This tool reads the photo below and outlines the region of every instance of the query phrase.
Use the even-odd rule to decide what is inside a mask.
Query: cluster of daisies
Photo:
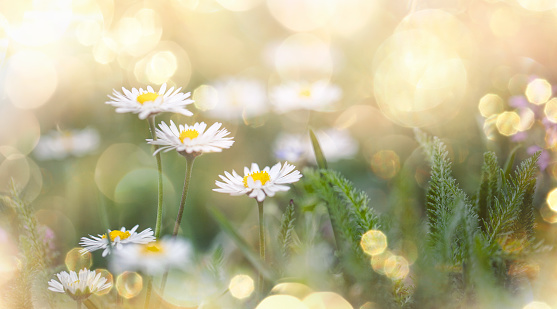
[[[102,250],[102,257],[110,256],[109,263],[110,269],[115,272],[121,272],[126,270],[137,271],[153,276],[160,275],[172,268],[185,268],[192,252],[189,243],[175,236],[158,238],[150,227],[138,233],[138,224],[131,229],[109,230],[105,234],[91,235],[81,238],[82,253]],[[159,124],[152,139],[147,139],[147,143],[155,146],[154,155],[173,150],[187,158],[192,159],[204,153],[219,152],[232,146],[234,142],[228,131],[218,122],[208,126],[205,122],[196,123],[192,125],[184,124],[177,125],[171,121],[169,125],[163,121]],[[256,163],[251,163],[251,168],[245,167],[243,177],[234,171],[219,176],[223,182],[217,181],[214,191],[236,195],[247,195],[261,203],[268,196],[274,196],[276,192],[289,190],[288,184],[298,181],[302,176],[293,165],[286,163],[260,169]],[[139,118],[153,121],[156,115],[163,112],[178,113],[189,117],[194,114],[185,108],[194,101],[190,99],[190,93],[182,93],[180,89],[168,88],[164,83],[158,92],[151,87],[128,90],[122,87],[122,92],[114,91],[107,103],[116,107],[116,113],[137,113]],[[111,287],[111,283],[98,272],[82,268],[78,273],[71,271],[57,274],[58,281],[53,279],[49,283],[49,289],[56,292],[65,293],[77,301],[82,301],[94,293],[99,292]]]

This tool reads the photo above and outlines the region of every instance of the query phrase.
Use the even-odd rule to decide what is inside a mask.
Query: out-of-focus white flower
[[[167,152],[174,149],[179,153],[183,155],[190,154],[199,155],[203,153],[216,152],[220,152],[224,149],[230,148],[234,142],[232,137],[225,137],[231,133],[224,129],[220,129],[222,124],[217,122],[206,130],[207,126],[204,122],[196,123],[192,126],[184,125],[179,125],[179,129],[172,120],[169,127],[164,121],[159,125],[160,129],[156,129],[157,140],[147,139],[149,144],[162,146],[153,153],[155,154],[161,151]]]
[[[116,107],[116,112],[121,113],[131,112],[138,115],[140,119],[145,119],[151,115],[155,115],[162,112],[169,112],[178,113],[189,117],[193,113],[186,109],[185,106],[194,102],[190,97],[190,92],[186,93],[180,93],[181,87],[175,90],[173,86],[167,90],[167,86],[165,82],[157,93],[151,86],[147,86],[147,90],[132,88],[131,91],[122,87],[122,93],[114,90],[112,95],[108,95],[111,100],[105,103]]]
[[[112,269],[118,272],[125,271],[139,271],[151,275],[158,275],[163,273],[170,268],[183,268],[190,264],[190,256],[192,251],[191,244],[181,239],[168,237],[156,242],[142,245],[133,245],[127,246],[120,250],[115,251],[110,260],[110,265]]]
[[[216,181],[216,184],[219,188],[212,190],[217,192],[226,193],[235,196],[246,194],[251,198],[256,198],[258,202],[262,202],[266,196],[274,196],[277,191],[288,191],[291,187],[284,185],[296,182],[303,176],[299,171],[295,170],[295,166],[288,164],[286,161],[282,167],[280,162],[271,168],[267,166],[261,171],[256,163],[252,163],[251,169],[244,167],[244,177],[239,176],[233,169],[232,174],[225,172],[226,177],[221,175],[218,176],[225,182]]]
[[[294,162],[299,162],[307,159],[308,157],[309,148],[311,146],[308,134],[303,134],[281,133],[276,139],[273,146],[273,151],[274,155],[278,160],[282,160]]]
[[[135,233],[139,225],[135,225],[130,231],[123,227],[119,230],[109,231],[110,241],[110,248],[109,246],[109,242],[106,234],[99,234],[96,236],[89,235],[90,238],[82,237],[79,244],[84,247],[83,252],[87,251],[92,252],[100,249],[104,249],[102,256],[104,257],[109,254],[112,248],[119,250],[123,248],[123,245],[136,244],[146,244],[155,241],[154,232],[149,228],[146,229],[139,233]]]
[[[98,148],[100,141],[99,133],[94,128],[86,128],[81,130],[73,130],[62,132],[54,131],[42,136],[34,150],[35,156],[40,160],[63,159],[69,156],[73,156],[80,157],[92,152]]]
[[[338,86],[328,83],[325,79],[311,83],[303,82],[290,82],[274,87],[270,94],[271,103],[275,111],[279,113],[284,113],[292,110],[303,109],[321,111],[325,110],[340,99],[342,95],[342,91]]]
[[[332,128],[316,131],[316,136],[325,157],[329,162],[334,162],[339,160],[352,158],[358,152],[358,144],[356,140],[352,138],[349,132],[345,130],[339,130]],[[304,161],[314,162],[315,156],[309,134],[301,134],[281,133],[274,142],[273,151],[276,158],[280,160],[286,160],[295,162]]]
[[[68,272],[64,271],[61,272],[56,275],[59,281],[52,279],[48,282],[49,286],[48,289],[55,292],[61,293],[65,293],[75,300],[83,300],[87,298],[92,294],[106,289],[111,287],[111,283],[107,283],[107,278],[101,277],[101,273],[84,268],[79,271],[79,274],[73,271]]]
[[[352,137],[348,131],[344,130],[339,130],[332,128],[328,129],[322,130],[315,132],[323,153],[328,162],[333,162],[342,159],[348,159],[353,157],[358,152],[358,142]],[[315,155],[312,147],[309,147],[309,152],[308,154],[310,158],[315,159]]]
[[[266,113],[268,109],[266,90],[264,85],[261,81],[253,79],[237,78],[229,78],[217,81],[212,85],[216,91],[216,95],[207,96],[203,105],[208,107],[206,114],[210,117],[219,119],[230,120],[250,118]]]

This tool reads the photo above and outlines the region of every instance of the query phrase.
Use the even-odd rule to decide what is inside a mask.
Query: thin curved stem
[[[166,284],[168,278],[169,270],[167,269],[164,274],[161,281],[160,293],[161,297],[164,295],[164,292]]]
[[[98,307],[91,301],[92,300],[88,298],[83,301],[83,305],[84,304],[86,308],[91,309],[98,309]]]
[[[153,283],[153,279],[150,275],[148,278],[148,280],[146,294],[145,300],[144,309],[148,309],[149,307],[150,299],[152,291]]]
[[[173,234],[174,238],[178,233],[184,210],[187,197],[188,189],[191,178],[192,171],[195,158],[194,155],[186,155],[186,170],[183,191],[180,204],[178,213],[175,224]]]
[[[196,155],[185,155],[186,161],[186,168],[184,184],[181,200],[178,213],[175,224],[172,236],[176,237],[179,231],[180,224],[183,216],[186,201],[188,192],[189,184],[191,180],[193,165]],[[163,295],[168,277],[168,269],[164,274],[162,278],[160,291],[161,295]]]
[[[156,223],[154,236],[158,239],[161,233],[162,220],[163,204],[163,183],[162,164],[161,155],[159,151],[155,156],[156,158],[158,174],[158,202]],[[155,116],[148,116],[148,121],[150,128],[151,135],[153,140],[157,140],[155,122]],[[154,151],[158,150],[159,146],[154,144]]]
[[[263,201],[259,202],[258,200],[259,224],[259,245],[260,257],[263,263],[265,262],[265,239],[264,224],[263,205]],[[259,297],[262,297],[263,293],[264,286],[263,277],[260,271],[258,281],[258,291]]]

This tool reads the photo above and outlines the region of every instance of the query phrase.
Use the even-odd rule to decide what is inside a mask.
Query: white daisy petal
[[[83,300],[87,298],[92,294],[106,289],[111,287],[112,283],[106,283],[107,279],[103,277],[101,279],[101,274],[84,268],[79,271],[79,274],[73,271],[68,274],[67,272],[63,271],[57,274],[58,281],[52,279],[48,282],[49,286],[48,289],[55,292],[61,293],[65,293],[75,300]]]
[[[137,114],[140,119],[145,119],[150,116],[163,112],[174,112],[189,116],[193,115],[190,111],[186,109],[186,106],[194,102],[190,98],[190,93],[184,94],[177,91],[174,93],[166,92],[167,85],[163,84],[158,92],[155,92],[151,86],[147,86],[147,90],[132,88],[131,91],[122,87],[122,94],[115,90],[112,95],[107,96],[111,99],[105,103],[116,107],[116,112],[122,113],[129,112]]]
[[[89,238],[85,237],[82,237],[79,243],[83,248],[82,250],[93,252],[97,250],[104,249],[102,255],[104,257],[111,253],[113,248],[118,249],[122,248],[122,244],[126,245],[129,244],[143,244],[155,241],[154,233],[150,227],[138,233],[136,231],[139,226],[137,225],[130,230],[126,230],[125,226],[119,230],[109,231],[110,237],[110,247],[106,234],[96,236],[89,235]]]
[[[164,95],[166,90],[167,84],[165,83],[164,82],[161,86],[161,87],[158,93],[160,94],[158,95]]]
[[[116,272],[121,272],[126,270],[133,271],[139,271],[151,275],[158,275],[163,273],[170,268],[183,268],[189,264],[192,249],[190,244],[179,238],[165,238],[154,243],[139,245],[133,245],[127,246],[123,249],[116,252],[110,260],[110,268]]]
[[[216,152],[220,152],[224,149],[230,148],[234,142],[232,137],[226,137],[230,133],[224,129],[218,130],[220,124],[211,126],[210,130],[204,131],[207,125],[203,122],[195,124],[191,126],[185,125],[180,125],[178,129],[172,121],[170,127],[163,122],[158,126],[162,129],[156,131],[157,140],[147,139],[148,144],[161,146],[165,148],[165,152],[174,149],[182,155],[194,153],[196,155],[203,153]],[[160,151],[160,147],[154,154]]]
[[[261,171],[256,163],[251,163],[251,169],[244,167],[244,177],[239,176],[233,169],[232,174],[225,172],[225,176],[218,175],[225,183],[216,180],[215,185],[220,188],[213,189],[213,191],[235,195],[247,194],[251,198],[255,198],[260,202],[264,200],[266,196],[272,196],[279,191],[288,191],[290,187],[284,185],[298,181],[303,176],[300,172],[296,170],[294,166],[285,162],[282,166],[280,162],[271,167],[266,166]]]

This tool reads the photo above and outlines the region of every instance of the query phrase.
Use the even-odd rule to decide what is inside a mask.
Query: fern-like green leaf
[[[514,174],[507,177],[502,172],[502,180],[501,189],[490,213],[488,232],[492,241],[499,241],[513,235],[517,238],[525,240],[532,235],[534,227],[534,208],[532,204],[535,189],[536,175],[538,170],[537,161],[540,153],[537,154],[522,162]]]
[[[224,251],[222,246],[218,245],[213,252],[208,266],[208,269],[214,277],[219,278],[221,277],[223,269],[224,259]]]
[[[362,234],[371,229],[378,229],[380,226],[378,218],[369,206],[369,199],[365,193],[359,190],[355,189],[353,184],[342,176],[337,172],[329,170],[322,170],[318,171],[306,170],[304,173],[304,180],[320,198],[326,203],[332,225],[338,252],[344,269],[353,277],[360,279],[369,278],[369,257],[364,254],[360,246],[360,242]]]
[[[293,200],[290,200],[290,202],[282,216],[281,221],[279,236],[279,243],[281,248],[281,252],[284,259],[288,259],[290,255],[290,248],[293,240],[292,235],[294,228],[294,223],[296,219],[295,216],[295,206]]]
[[[487,223],[489,220],[489,215],[492,210],[495,196],[498,194],[498,182],[500,171],[495,153],[491,152],[486,152],[484,155],[484,163],[482,167],[482,175],[480,187],[476,201],[476,205],[481,226],[483,231],[487,233]]]

